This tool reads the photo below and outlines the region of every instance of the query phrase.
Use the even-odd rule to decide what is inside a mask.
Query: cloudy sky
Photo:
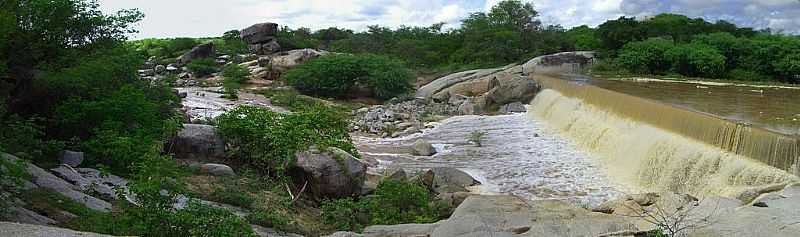
[[[255,23],[269,21],[292,27],[306,27],[317,29],[334,26],[360,30],[375,24],[393,27],[402,25],[425,26],[439,22],[445,22],[447,27],[458,27],[458,21],[472,12],[487,10],[501,0],[224,0],[99,0],[104,11],[111,12],[121,9],[138,8],[147,15],[137,28],[142,32],[132,37],[137,38],[186,36],[190,37],[217,36],[230,29],[240,29]],[[595,26],[609,19],[615,19],[622,15],[643,16],[669,12],[714,20],[723,19],[745,26],[760,28],[768,27],[790,33],[800,33],[800,0],[530,0],[541,14],[543,22],[571,27],[586,24]]]

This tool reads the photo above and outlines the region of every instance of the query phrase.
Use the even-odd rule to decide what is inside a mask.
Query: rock
[[[422,182],[437,193],[469,192],[466,188],[472,186],[481,184],[481,183],[468,174],[460,170],[453,168],[440,167],[431,169],[424,173],[420,178]]]
[[[452,207],[458,207],[467,198],[473,194],[466,192],[455,192],[453,193],[442,193],[437,196],[437,197],[441,203],[442,202]]]
[[[200,166],[200,170],[202,173],[211,175],[216,176],[234,176],[236,175],[233,169],[230,167],[226,165],[209,163],[210,164],[204,164]]]
[[[189,159],[205,161],[211,161],[223,159],[225,158],[224,147],[224,142],[221,137],[217,132],[215,127],[210,125],[192,124],[184,124],[183,128],[173,140],[173,150],[177,159]]]
[[[384,180],[385,180],[406,181],[408,178],[407,174],[404,169],[398,167],[394,167],[394,168],[387,169],[385,173]]]
[[[0,222],[0,236],[15,237],[111,237],[110,235],[106,235],[84,232],[80,232],[67,229],[37,225],[33,225],[7,222]]]
[[[364,236],[374,237],[378,237],[413,236],[429,236],[438,225],[439,224],[401,224],[399,225],[394,225],[390,226],[384,225],[369,226],[363,230]]]
[[[423,86],[417,90],[415,97],[422,98],[430,98],[439,92],[453,85],[467,81],[485,77],[494,73],[505,70],[510,67],[501,67],[503,68],[486,69],[482,69],[466,71],[452,74],[439,78],[428,84]]]
[[[155,75],[155,71],[152,69],[142,69],[144,70],[139,70],[137,71],[140,76],[145,77],[149,76],[153,76]]]
[[[578,51],[576,52],[565,52],[537,57],[526,62],[522,67],[522,73],[525,75],[529,75],[535,73],[563,72],[562,65],[578,65],[583,66],[591,64],[594,61],[595,53],[590,51]]]
[[[27,173],[30,174],[33,182],[40,187],[50,189],[63,195],[91,209],[103,212],[110,212],[112,207],[110,203],[86,194],[80,192],[80,188],[61,179],[39,167],[26,162],[25,167]],[[4,154],[0,153],[0,158],[1,158],[9,162],[17,162],[19,159],[8,154]]]
[[[77,167],[83,162],[84,158],[84,153],[82,152],[78,152],[66,150],[61,153],[60,160],[62,164],[65,164],[70,166],[71,167]]]
[[[215,55],[215,47],[213,43],[207,43],[200,45],[196,46],[192,49],[184,54],[178,59],[177,64],[182,66],[186,65],[192,61],[197,59],[208,58],[213,58]]]
[[[76,170],[68,166],[63,165],[50,170],[57,176],[74,185],[79,188],[80,191],[93,194],[105,200],[113,200],[117,198],[117,194],[112,186],[106,185],[103,181],[96,177],[95,179],[88,179]],[[127,182],[123,182],[123,186],[127,184]]]
[[[331,198],[339,198],[351,196],[355,194],[360,194],[362,186],[366,178],[366,166],[351,155],[341,149],[335,148],[328,148],[325,152],[313,147],[306,151],[297,153],[295,166],[301,171],[300,175],[304,176],[309,181],[310,189],[318,195]]]
[[[261,23],[253,25],[242,30],[240,34],[241,38],[248,44],[259,44],[269,42],[274,40],[277,34],[278,30],[278,24],[272,23],[266,22],[268,23]]]
[[[531,101],[540,88],[537,82],[531,78],[526,76],[515,75],[507,79],[501,81],[499,86],[492,89],[487,93],[487,100],[497,105],[501,105],[513,102],[518,102],[527,103]]]
[[[305,63],[309,61],[317,58],[328,53],[328,52],[311,49],[299,49],[281,53],[272,57],[270,64],[271,71],[278,73],[284,73],[290,69]]]
[[[289,233],[285,233],[279,232],[273,229],[269,228],[262,227],[257,225],[253,225],[251,226],[258,236],[263,237],[303,237],[303,236],[295,234]]]
[[[167,72],[177,72],[179,69],[176,65],[172,64],[170,64],[165,68]]]
[[[481,96],[482,97],[471,97],[464,101],[458,108],[458,113],[462,115],[469,115],[480,114],[484,112],[487,105],[487,101],[485,97]]]
[[[440,221],[438,226],[429,235],[433,237],[468,236],[583,236],[595,236],[606,233],[629,230],[634,231],[638,230],[635,226],[621,217],[590,212],[584,209],[578,208],[564,202],[555,200],[527,201],[521,198],[513,196],[483,196],[477,195],[468,197],[454,212],[448,220]]]
[[[434,147],[427,141],[423,139],[417,139],[412,146],[413,154],[419,156],[431,156],[437,153]]]
[[[757,201],[767,207],[760,207],[749,205],[736,208],[732,211],[724,212],[712,216],[707,223],[700,223],[699,228],[690,232],[691,236],[709,236],[713,237],[736,236],[774,236],[783,237],[796,236],[800,231],[800,225],[797,224],[800,219],[800,199],[800,185],[795,184],[787,187],[776,194]],[[708,206],[716,206],[712,204]]]
[[[515,102],[501,106],[498,112],[502,114],[523,113],[527,111],[527,110],[524,105],[520,102]]]
[[[9,220],[14,222],[26,224],[39,225],[55,225],[59,223],[57,221],[45,216],[39,214],[30,210],[20,207],[15,206],[11,206],[10,210],[12,214],[9,216]]]
[[[350,232],[336,232],[330,235],[324,237],[363,237],[364,235],[356,233]]]
[[[186,92],[178,92],[177,95],[179,98],[186,98],[188,97],[188,93]]]
[[[163,65],[156,65],[154,69],[156,74],[160,74],[166,71],[166,67]]]

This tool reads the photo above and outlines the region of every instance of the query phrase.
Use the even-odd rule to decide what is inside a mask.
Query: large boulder
[[[423,139],[417,139],[412,146],[412,150],[414,155],[421,156],[431,156],[437,153],[434,147],[427,141]]]
[[[519,102],[526,103],[531,101],[540,88],[539,84],[530,77],[518,75],[510,75],[508,79],[498,80],[499,85],[490,90],[487,94],[487,100],[496,105],[502,105],[514,102]]]
[[[242,30],[240,34],[241,38],[248,44],[257,44],[269,42],[274,40],[277,34],[278,30],[278,24],[272,23],[266,22],[268,23],[261,23],[253,25]]]
[[[198,59],[207,58],[214,58],[216,53],[214,43],[207,43],[200,45],[196,46],[192,49],[184,54],[178,59],[177,64],[182,66],[187,64],[194,60]]]
[[[35,165],[29,163],[25,163],[25,171],[31,176],[31,180],[36,185],[40,187],[49,189],[59,193],[70,199],[91,209],[103,212],[110,212],[112,208],[112,204],[98,198],[86,194],[82,192],[82,189],[58,177]],[[19,162],[18,158],[8,154],[0,153],[0,158],[8,162]]]
[[[173,151],[178,159],[189,159],[206,161],[210,161],[222,159],[225,157],[224,146],[224,142],[214,126],[197,124],[184,124],[183,128],[173,140]]]
[[[66,150],[61,153],[60,160],[62,164],[64,164],[68,165],[72,167],[77,167],[83,162],[84,158],[84,153],[82,152],[78,152]]]
[[[300,172],[293,172],[295,176],[300,176],[309,182],[310,190],[316,194],[324,197],[335,198],[339,198],[351,196],[359,194],[366,178],[366,166],[356,158],[341,149],[335,148],[328,148],[323,151],[312,146],[309,150],[297,153],[295,167]]]
[[[443,193],[468,192],[468,187],[481,184],[481,183],[465,172],[454,168],[440,167],[431,169],[425,172],[420,178],[423,183],[424,184],[439,194]]]
[[[292,50],[287,52],[283,52],[277,55],[273,56],[270,62],[270,68],[273,72],[282,73],[287,71],[290,69],[305,63],[309,61],[317,58],[328,53],[329,52],[321,51],[313,49],[298,49],[296,50]]]
[[[437,79],[428,84],[423,86],[417,90],[416,97],[423,98],[432,98],[436,94],[445,89],[457,84],[472,80],[483,78],[495,73],[511,68],[511,66],[506,67],[490,69],[480,69],[461,72],[456,73],[445,76]]]
[[[552,73],[573,72],[577,69],[580,69],[594,62],[595,53],[591,51],[577,51],[575,52],[565,52],[554,54],[540,56],[530,60],[523,65],[523,74],[529,75],[536,73],[543,74]]]

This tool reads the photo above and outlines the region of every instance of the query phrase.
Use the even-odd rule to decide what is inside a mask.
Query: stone
[[[498,112],[501,114],[523,113],[527,111],[526,107],[520,102],[515,102],[501,106]]]
[[[437,196],[437,197],[441,203],[442,202],[452,207],[458,207],[465,199],[474,194],[472,194],[468,192],[455,192],[453,193],[442,193]]]
[[[66,150],[61,153],[60,159],[60,163],[68,165],[71,167],[77,167],[83,162],[84,158],[84,153],[82,152],[78,152]]]
[[[427,141],[423,139],[417,139],[412,146],[413,154],[419,156],[431,156],[437,153],[434,147]]]
[[[240,34],[241,38],[248,44],[259,44],[268,42],[274,40],[277,34],[278,30],[278,24],[274,23],[267,22],[265,23],[255,24],[242,30]]]
[[[176,65],[172,64],[170,64],[166,67],[166,71],[169,72],[175,72],[179,70],[179,69]]]
[[[415,97],[422,98],[432,98],[436,94],[441,91],[447,88],[460,83],[484,77],[504,70],[509,67],[501,67],[503,68],[485,69],[480,69],[461,72],[456,73],[445,76],[437,79],[419,88],[416,93]]]
[[[295,234],[290,233],[286,233],[280,232],[270,228],[267,228],[256,225],[251,225],[252,228],[256,234],[257,235],[261,237],[303,237],[303,236]]]
[[[408,179],[407,173],[406,173],[404,169],[398,167],[394,167],[386,170],[384,178],[384,180],[405,181]]]
[[[535,73],[562,72],[564,71],[561,65],[576,65],[585,66],[594,62],[595,53],[591,51],[578,51],[574,52],[565,52],[554,54],[540,56],[530,60],[522,65],[522,75],[531,75]]]
[[[223,159],[225,158],[225,151],[224,153],[225,144],[222,138],[217,132],[216,128],[210,125],[194,124],[184,124],[183,128],[173,140],[173,151],[177,159],[189,159],[205,161],[213,161]]]
[[[40,187],[50,189],[63,195],[70,199],[87,207],[88,208],[103,212],[111,212],[112,206],[110,203],[89,195],[80,192],[80,188],[63,180],[39,167],[29,163],[25,163],[26,172],[31,175],[31,181]],[[17,162],[19,159],[8,154],[0,153],[0,158],[1,158],[9,162]]]
[[[0,222],[0,236],[15,237],[111,237],[113,236],[100,234],[84,232],[80,232],[61,228],[38,225],[4,222]]]
[[[205,43],[207,44],[202,44],[194,47],[194,48],[180,56],[178,60],[177,59],[177,64],[182,66],[186,65],[192,61],[198,59],[207,58],[211,58],[215,57],[215,47],[213,43]]]
[[[14,222],[26,224],[39,225],[55,225],[59,223],[57,221],[45,216],[39,214],[33,211],[20,207],[14,206],[10,206],[11,215],[9,216],[9,220]]]
[[[484,113],[487,106],[487,101],[485,97],[481,96],[479,97],[471,97],[464,101],[458,108],[458,113],[461,115],[472,115]]]
[[[339,231],[341,232],[336,232],[330,235],[324,237],[363,237],[364,235],[356,233],[350,232],[343,232]]]
[[[216,176],[234,176],[236,175],[233,169],[230,167],[226,165],[209,163],[210,164],[204,164],[200,166],[200,170],[202,173],[211,175]]]
[[[410,236],[428,236],[439,224],[401,224],[399,225],[379,225],[366,227],[363,232],[364,236],[377,237]]]
[[[285,52],[281,53],[272,57],[270,65],[271,70],[276,73],[284,73],[290,69],[305,63],[311,60],[318,58],[323,55],[327,54],[329,52],[312,49],[298,49]]]
[[[166,67],[163,65],[156,65],[154,69],[156,74],[160,74],[166,71]]]
[[[57,176],[74,185],[80,189],[78,190],[87,193],[91,193],[105,200],[112,200],[117,198],[117,194],[112,187],[105,184],[99,180],[91,180],[84,177],[76,170],[68,166],[63,165],[56,168],[50,170]]]
[[[487,92],[487,100],[494,104],[499,105],[515,102],[527,103],[531,101],[540,88],[538,83],[530,77],[516,75],[501,81],[499,86],[496,87]]]
[[[152,69],[141,69],[143,70],[138,70],[138,73],[139,75],[144,77],[149,76],[153,76],[155,75],[155,71]]]
[[[295,166],[300,172],[295,174],[302,176],[309,181],[310,190],[320,196],[331,198],[341,198],[356,195],[361,193],[361,189],[366,178],[366,165],[361,162],[351,155],[341,149],[335,148],[329,148],[323,151],[311,146],[309,150],[297,153]]]
[[[421,179],[422,182],[437,193],[468,192],[467,187],[481,184],[481,183],[465,172],[454,168],[444,167],[440,167],[431,169],[422,174]]]

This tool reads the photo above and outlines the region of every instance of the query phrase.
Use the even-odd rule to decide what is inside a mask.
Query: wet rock
[[[413,154],[419,156],[431,156],[437,153],[434,147],[427,141],[423,139],[417,139],[412,146]]]
[[[60,163],[68,165],[71,167],[77,167],[83,162],[84,158],[84,153],[82,152],[78,152],[66,150],[61,153],[60,159]]]
[[[192,49],[184,54],[178,59],[177,64],[182,66],[186,65],[192,61],[197,59],[208,58],[213,58],[216,52],[215,47],[213,43],[207,43],[200,45],[196,46]]]
[[[309,181],[310,189],[315,193],[324,197],[337,198],[347,197],[356,194],[360,194],[362,186],[366,178],[366,166],[351,155],[341,149],[335,148],[328,148],[325,152],[313,147],[306,151],[297,153],[295,166],[299,169],[299,173]]]
[[[210,125],[192,124],[184,124],[183,128],[173,140],[174,145],[173,150],[178,159],[190,159],[208,161],[223,159],[225,157],[224,148],[224,142],[221,137],[217,132],[215,127]]]
[[[230,167],[226,165],[209,163],[210,164],[204,164],[200,166],[200,170],[202,173],[211,175],[216,176],[234,176],[236,175],[233,169]]]
[[[166,67],[163,65],[159,65],[155,66],[154,70],[156,74],[160,74],[166,71]]]
[[[439,168],[434,168],[427,171],[420,177],[421,181],[435,192],[440,194],[443,193],[468,192],[467,187],[481,184],[481,183],[468,174],[458,169],[446,167],[441,167]]]
[[[497,105],[501,105],[514,102],[521,102],[526,103],[531,101],[540,88],[537,82],[531,78],[526,76],[514,75],[507,79],[501,81],[499,86],[490,90],[487,94],[487,100]]]

